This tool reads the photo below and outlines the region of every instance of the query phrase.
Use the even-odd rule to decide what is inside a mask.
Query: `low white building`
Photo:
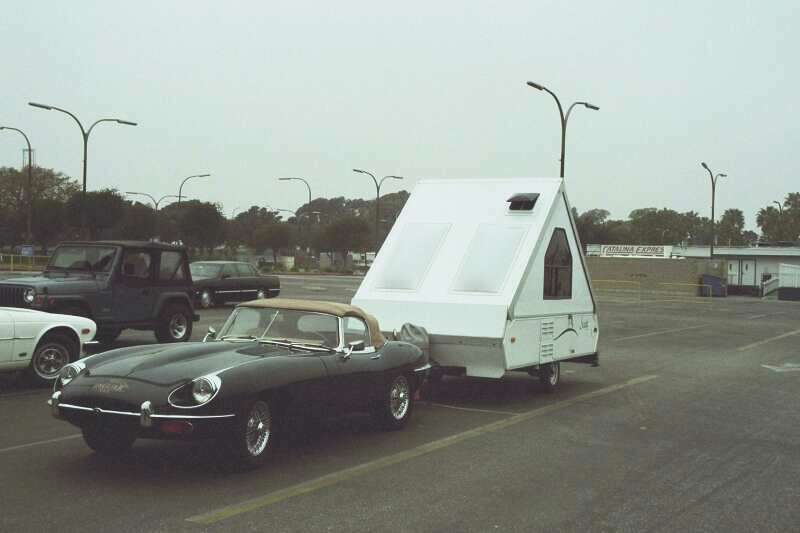
[[[714,259],[727,261],[727,281],[729,294],[743,294],[762,295],[773,287],[776,289],[781,286],[779,280],[782,264],[800,268],[800,247],[776,247],[772,246],[750,247],[727,247],[714,247]],[[710,258],[710,248],[706,246],[690,246],[686,247],[674,246],[672,252],[673,257],[702,258]],[[763,290],[765,285],[769,285],[767,291]]]

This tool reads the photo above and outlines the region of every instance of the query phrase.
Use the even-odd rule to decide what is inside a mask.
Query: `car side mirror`
[[[210,340],[215,340],[216,338],[217,333],[214,327],[213,326],[209,326],[206,334],[203,339],[203,342],[206,342]]]

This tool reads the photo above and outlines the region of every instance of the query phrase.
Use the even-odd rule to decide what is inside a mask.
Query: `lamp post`
[[[711,202],[711,222],[710,220],[711,230],[710,256],[713,260],[714,251],[715,233],[715,193],[717,181],[720,177],[727,177],[727,174],[719,173],[715,176],[708,166],[705,162],[701,162],[701,166],[708,171],[711,182],[712,195]]]
[[[380,241],[379,223],[380,219],[380,189],[384,181],[388,179],[393,179],[400,180],[404,177],[392,175],[384,176],[379,182],[373,174],[367,171],[359,169],[353,169],[354,172],[358,173],[365,174],[371,177],[376,187],[376,198],[375,221],[375,240],[376,238],[375,247],[375,253],[377,254]]]
[[[279,181],[290,181],[294,180],[303,182],[308,190],[308,203],[310,204],[312,201],[312,197],[311,188],[309,184],[305,179],[297,177],[287,177],[285,178],[279,178]]]
[[[164,200],[170,198],[177,198],[177,195],[165,195],[157,200],[151,195],[147,193],[139,192],[135,192],[129,191],[124,193],[128,195],[133,195],[144,196],[148,198],[152,201],[154,205],[155,223],[155,229],[156,237],[160,237],[159,232],[160,232],[159,215],[159,204]]]
[[[88,143],[89,137],[94,127],[100,123],[105,122],[115,122],[122,125],[136,126],[137,123],[125,120],[114,118],[103,118],[96,120],[88,129],[85,129],[79,119],[72,113],[64,109],[52,106],[33,102],[29,102],[29,105],[38,108],[48,110],[55,110],[66,114],[75,120],[81,130],[83,142],[82,188],[81,207],[81,219],[84,233],[86,230],[86,203],[87,181],[87,161]]]
[[[543,90],[550,94],[555,99],[559,113],[561,125],[561,146],[560,169],[560,177],[564,178],[565,156],[565,144],[567,124],[572,109],[577,105],[581,105],[590,110],[599,110],[599,107],[588,102],[582,101],[575,102],[571,104],[565,114],[559,99],[556,94],[544,86],[528,80],[527,85],[533,88],[541,91]]]
[[[31,244],[33,239],[32,230],[32,152],[31,145],[27,136],[22,130],[12,127],[0,126],[0,130],[8,130],[17,132],[23,136],[28,148],[28,164],[27,195],[27,235],[28,239]]]
[[[177,198],[177,203],[180,204],[182,199],[182,189],[185,183],[189,180],[195,178],[208,177],[212,175],[210,173],[201,174],[193,175],[184,178],[179,187]]]

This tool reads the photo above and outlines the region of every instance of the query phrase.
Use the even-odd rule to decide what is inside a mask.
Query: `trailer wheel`
[[[540,382],[545,391],[550,392],[555,390],[559,383],[560,379],[560,362],[554,362],[539,366],[541,367],[538,372]]]

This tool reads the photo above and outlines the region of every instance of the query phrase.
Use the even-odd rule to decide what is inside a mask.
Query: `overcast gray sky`
[[[223,203],[225,212],[255,204],[294,209],[305,201],[306,191],[300,182],[277,182],[279,176],[302,176],[310,181],[315,196],[374,197],[374,186],[367,177],[350,172],[353,167],[408,177],[406,183],[388,182],[384,192],[413,187],[414,179],[440,177],[557,176],[560,127],[551,97],[524,86],[529,78],[551,87],[565,102],[588,99],[602,110],[575,109],[569,121],[566,167],[571,202],[581,210],[604,207],[622,219],[634,208],[652,206],[709,213],[710,184],[700,160],[731,176],[718,187],[718,213],[729,207],[743,208],[748,228],[754,228],[757,209],[800,189],[797,173],[800,138],[797,116],[800,11],[794,1],[625,1],[385,2],[344,0],[337,2],[145,2],[17,2],[0,19],[1,66],[0,124],[20,127],[30,135],[38,163],[80,178],[82,145],[76,125],[66,115],[30,108],[27,101],[38,101],[72,110],[86,123],[107,115],[139,122],[136,128],[101,123],[91,135],[89,157],[89,189],[141,190],[156,195],[175,194],[181,177],[208,170],[214,177],[187,183],[184,191],[189,197]],[[22,140],[5,131],[0,136],[0,165],[20,165]]]

